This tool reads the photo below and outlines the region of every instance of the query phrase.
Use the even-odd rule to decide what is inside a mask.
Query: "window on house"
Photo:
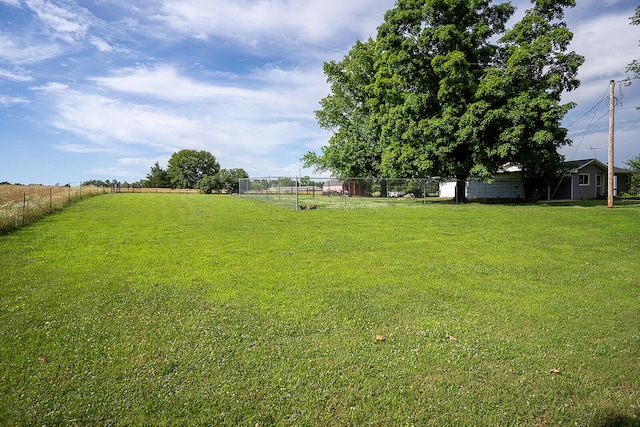
[[[630,175],[625,175],[625,184],[628,185],[630,184]]]
[[[579,174],[579,185],[589,185],[589,174]]]
[[[603,176],[602,174],[597,174],[596,177],[596,185],[597,187],[601,187],[602,186]]]

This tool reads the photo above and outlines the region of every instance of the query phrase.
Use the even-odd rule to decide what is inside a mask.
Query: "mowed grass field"
[[[236,197],[189,194],[109,194],[80,201],[0,240],[0,425],[327,425],[640,426],[640,204],[605,206],[434,204],[360,209],[295,211]]]

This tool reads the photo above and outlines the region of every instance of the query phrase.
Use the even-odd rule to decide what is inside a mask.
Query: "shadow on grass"
[[[426,201],[423,199],[415,199],[414,203],[427,204],[453,204],[466,205],[473,204],[496,205],[513,205],[517,206],[536,205],[542,205],[558,207],[607,207],[607,199],[562,200],[544,200],[534,203],[521,200],[502,198],[504,199],[472,199],[456,202],[455,199],[443,198],[427,198]],[[615,199],[614,203],[614,207],[631,206],[640,206],[640,198],[624,198],[622,199]]]
[[[595,420],[593,425],[597,427],[640,427],[640,417],[638,414],[631,416],[624,414],[624,415],[611,412],[601,415],[597,416]]]
[[[539,204],[544,204],[548,206],[566,206],[589,207],[607,207],[607,200],[599,199],[587,199],[589,200],[569,201],[540,201]],[[640,206],[640,199],[624,198],[626,199],[614,199],[614,207],[629,206]]]

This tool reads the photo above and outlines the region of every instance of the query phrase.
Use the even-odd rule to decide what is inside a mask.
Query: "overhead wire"
[[[588,125],[585,129],[581,137],[571,158],[572,161],[575,157],[587,133],[591,127],[594,122],[598,122],[606,113],[601,116],[596,120],[593,119],[598,111],[599,106],[607,99],[607,93],[610,89],[607,89],[600,100],[592,107],[580,117],[566,127],[569,127],[576,123],[592,111],[593,113],[591,120]]]

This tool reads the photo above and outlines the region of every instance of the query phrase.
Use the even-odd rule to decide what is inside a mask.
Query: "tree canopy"
[[[203,193],[218,193],[222,192],[235,193],[239,192],[239,179],[250,177],[245,170],[240,168],[230,169],[222,169],[212,154],[206,151],[188,150],[182,150],[174,153],[169,160],[167,170],[163,169],[157,161],[147,175],[147,179],[142,181],[142,186],[149,187],[192,188],[198,189]]]
[[[334,132],[322,154],[308,153],[303,158],[305,164],[331,170],[338,175],[380,175],[389,177],[438,176],[458,179],[461,188],[469,175],[491,180],[499,167],[510,162],[522,164],[527,197],[535,199],[562,159],[556,148],[570,143],[560,122],[572,104],[560,104],[560,95],[579,86],[575,75],[584,58],[574,52],[566,53],[573,35],[562,21],[565,8],[575,6],[574,0],[533,0],[534,5],[514,27],[507,30],[505,26],[515,10],[510,3],[494,4],[489,0],[398,0],[395,7],[387,12],[374,41],[358,42],[341,62],[325,63],[325,73],[331,85],[331,94],[321,101],[321,108],[316,115],[321,126]]]
[[[164,188],[171,187],[171,181],[167,172],[167,171],[161,168],[158,162],[155,162],[154,166],[151,169],[149,174],[147,174],[146,179],[143,186],[151,188]]]
[[[221,169],[217,174],[210,176],[211,175],[206,175],[196,183],[195,188],[199,189],[202,193],[208,194],[216,192],[237,193],[239,192],[239,180],[242,178],[248,178],[249,176],[245,170],[240,168],[234,169]]]
[[[206,151],[202,151],[186,149],[177,152],[172,155],[168,162],[167,174],[172,184],[175,188],[196,188],[196,183],[205,176],[214,176],[220,171],[220,166],[213,155]]]
[[[640,155],[637,156],[626,161],[625,164],[627,166],[636,173],[633,174],[631,180],[632,187],[631,189],[632,193],[636,194],[640,194]]]

